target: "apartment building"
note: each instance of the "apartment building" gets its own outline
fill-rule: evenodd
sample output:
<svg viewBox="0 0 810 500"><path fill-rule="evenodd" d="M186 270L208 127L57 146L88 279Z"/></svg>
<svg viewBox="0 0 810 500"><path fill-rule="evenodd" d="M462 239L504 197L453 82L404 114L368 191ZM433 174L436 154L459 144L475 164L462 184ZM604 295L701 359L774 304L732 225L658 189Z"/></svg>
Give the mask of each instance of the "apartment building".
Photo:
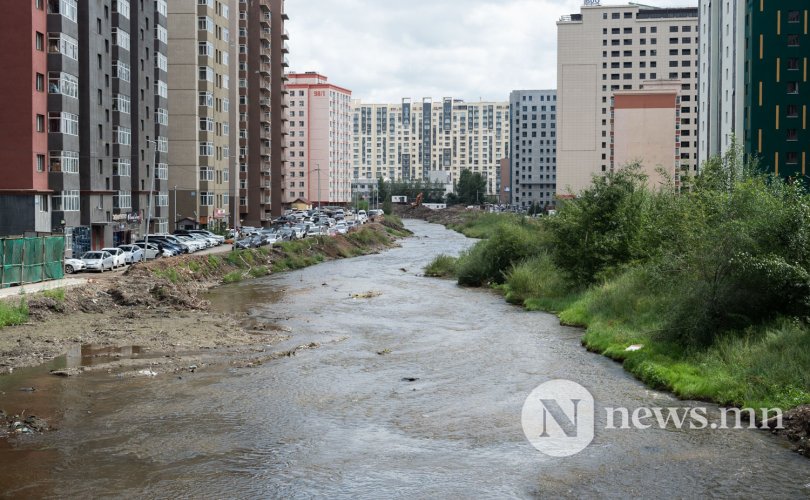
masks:
<svg viewBox="0 0 810 500"><path fill-rule="evenodd" d="M302 73L290 73L287 85L289 134L287 138L287 160L285 170L284 205L298 201L313 205L347 204L351 201L352 133L351 91L328 82L328 77L314 72Z"/></svg>
<svg viewBox="0 0 810 500"><path fill-rule="evenodd" d="M487 179L488 194L495 195L500 191L500 160L509 154L510 127L508 102L483 102L467 103L462 100L447 97L438 102L426 97L421 103L415 103L408 97L398 104L366 104L357 100L353 101L353 178L409 180L429 180L431 171L450 171L456 180L463 168L480 173Z"/></svg>
<svg viewBox="0 0 810 500"><path fill-rule="evenodd" d="M746 153L758 158L760 169L785 177L802 177L806 175L807 145L810 138L807 128L807 98L801 96L807 92L807 62L810 55L810 36L808 32L808 3L801 0L764 0L760 2L729 0L714 2L702 0L700 4L700 125L699 157L702 161L712 156L725 153L735 137L744 144Z"/></svg>
<svg viewBox="0 0 810 500"><path fill-rule="evenodd" d="M565 16L558 21L557 192L560 196L574 194L589 186L593 175L599 175L619 167L611 156L612 133L611 100L616 91L640 90L646 81L667 80L680 86L678 128L680 138L676 171L698 172L697 143L697 104L698 8L660 8L634 4L611 6L583 6L579 13Z"/></svg>
<svg viewBox="0 0 810 500"><path fill-rule="evenodd" d="M48 183L48 132L47 128L48 110L47 80L48 76L47 43L48 26L45 5L32 1L12 2L6 6L4 14L0 19L0 45L9 49L4 56L6 70L11 77L0 79L0 128L3 132L0 138L0 235L19 235L29 232L50 232L52 226L50 189ZM74 68L73 76L79 72Z"/></svg>
<svg viewBox="0 0 810 500"><path fill-rule="evenodd" d="M549 207L554 205L556 189L556 157L557 145L556 130L557 90L516 90L510 93L510 140L511 148L510 159L511 199L509 203L524 208L536 204L543 207Z"/></svg>
<svg viewBox="0 0 810 500"><path fill-rule="evenodd" d="M165 10L165 1L131 3L126 0L99 2L78 2L74 0L32 0L14 3L13 12L2 20L8 24L3 35L22 30L31 31L34 57L19 58L19 74L32 74L32 89L22 89L19 81L2 94L4 109L15 109L25 102L37 108L32 126L26 131L19 125L4 124L6 145L1 153L15 155L16 144L32 143L35 175L16 188L18 192L38 193L33 202L17 203L17 208L8 207L14 227L2 228L2 234L17 234L32 231L65 233L69 253L80 254L88 250L128 242L144 233L152 168L158 138L153 118L160 75L153 68L165 50L158 37L158 30L165 30L165 18L158 11ZM9 157L9 176L3 181L17 183L28 175L16 159ZM159 226L162 214L159 202L152 211ZM8 113L1 120L14 120L17 113Z"/></svg>
<svg viewBox="0 0 810 500"><path fill-rule="evenodd" d="M230 220L231 174L231 104L236 92L231 83L231 64L236 64L235 44L231 39L231 16L238 15L237 0L172 0L168 7L168 32L169 40L168 81L169 113L171 120L169 131L169 170L168 181L171 191L169 228L174 229L179 225L219 229L227 226Z"/></svg>
<svg viewBox="0 0 810 500"><path fill-rule="evenodd" d="M288 63L288 34L284 25L288 19L284 0L239 0L239 121L238 152L239 174L233 186L238 191L238 209L239 217L243 224L258 227L268 223L273 217L282 215L285 152L287 128L285 74Z"/></svg>

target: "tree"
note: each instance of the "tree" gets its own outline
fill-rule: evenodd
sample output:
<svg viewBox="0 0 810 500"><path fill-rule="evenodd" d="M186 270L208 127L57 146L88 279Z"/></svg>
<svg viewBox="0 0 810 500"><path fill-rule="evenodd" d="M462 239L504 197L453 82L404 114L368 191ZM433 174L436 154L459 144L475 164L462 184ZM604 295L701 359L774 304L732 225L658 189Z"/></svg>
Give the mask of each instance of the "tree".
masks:
<svg viewBox="0 0 810 500"><path fill-rule="evenodd" d="M487 193L487 184L486 180L481 173L474 173L468 169L461 170L461 173L456 188L456 193L458 201L463 204L477 204L483 202Z"/></svg>

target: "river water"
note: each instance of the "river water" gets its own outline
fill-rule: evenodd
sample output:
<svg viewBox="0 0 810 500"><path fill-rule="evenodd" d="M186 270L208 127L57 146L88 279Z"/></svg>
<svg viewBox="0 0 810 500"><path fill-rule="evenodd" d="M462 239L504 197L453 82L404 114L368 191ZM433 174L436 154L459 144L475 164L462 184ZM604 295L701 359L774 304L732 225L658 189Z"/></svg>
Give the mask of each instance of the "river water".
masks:
<svg viewBox="0 0 810 500"><path fill-rule="evenodd" d="M489 291L458 288L453 282L420 277L423 266L439 253L456 254L475 242L436 225L411 220L416 236L402 242L402 247L376 255L331 262L298 271L219 288L210 295L215 308L242 312L292 335L277 350L316 342L320 346L252 368L211 368L192 374L130 380L95 373L65 380L57 379L29 397L46 398L58 409L58 431L0 445L0 491L9 496L271 498L521 498L544 497L806 497L810 495L810 461L791 452L785 443L759 430L608 430L597 410L596 437L587 449L569 458L551 458L535 450L525 438L520 420L523 401L536 385L554 379L570 379L591 391L598 407L695 406L647 389L625 373L619 365L580 347L581 330L560 326L555 316L521 311ZM369 298L351 298L372 291L380 295Z"/></svg>

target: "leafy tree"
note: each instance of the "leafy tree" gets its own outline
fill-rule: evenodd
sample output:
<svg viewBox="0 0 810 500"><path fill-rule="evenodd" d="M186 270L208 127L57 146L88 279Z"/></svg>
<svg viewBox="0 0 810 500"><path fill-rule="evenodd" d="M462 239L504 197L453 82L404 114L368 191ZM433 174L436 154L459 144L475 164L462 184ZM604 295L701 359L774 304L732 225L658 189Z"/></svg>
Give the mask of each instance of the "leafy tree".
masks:
<svg viewBox="0 0 810 500"><path fill-rule="evenodd" d="M481 173L474 173L468 169L463 169L460 174L456 189L457 198L460 203L469 205L483 202L487 193L487 185L486 180Z"/></svg>

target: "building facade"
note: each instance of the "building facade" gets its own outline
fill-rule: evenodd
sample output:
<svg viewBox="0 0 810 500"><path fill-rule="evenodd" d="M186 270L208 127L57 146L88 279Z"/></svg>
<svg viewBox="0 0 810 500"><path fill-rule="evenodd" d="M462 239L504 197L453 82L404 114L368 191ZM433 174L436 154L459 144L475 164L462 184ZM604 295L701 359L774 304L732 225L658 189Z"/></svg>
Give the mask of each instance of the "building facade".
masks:
<svg viewBox="0 0 810 500"><path fill-rule="evenodd" d="M356 100L353 105L353 178L387 178L393 180L429 180L431 171L450 171L456 180L464 168L480 173L486 178L488 194L496 195L500 188L500 160L509 155L509 102L483 102L469 103L448 97L436 102L427 97L417 104L407 97L398 104L366 104Z"/></svg>
<svg viewBox="0 0 810 500"><path fill-rule="evenodd" d="M564 16L558 23L557 192L561 197L574 194L589 186L593 175L601 175L611 170L611 99L616 91L639 90L647 80L678 80L681 87L679 127L681 140L678 155L678 171L698 172L697 143L697 96L698 8L657 8L630 4L611 6L582 6L580 13Z"/></svg>
<svg viewBox="0 0 810 500"><path fill-rule="evenodd" d="M236 186L239 218L246 225L257 227L269 223L272 217L282 215L286 133L286 69L289 65L287 58L289 37L285 27L288 17L285 10L284 0L245 0L239 2L239 149L238 153L239 173Z"/></svg>
<svg viewBox="0 0 810 500"><path fill-rule="evenodd" d="M162 101L156 97L165 79L165 36L161 42L159 31L165 35L165 0L140 3L119 0L112 2L78 2L74 0L32 0L14 3L14 11L2 21L8 24L3 34L25 29L32 32L33 57L11 57L20 66L14 74L32 74L31 89L9 88L2 95L4 110L13 110L22 105L36 109L31 127L24 133L28 139L14 136L23 131L22 124L4 123L5 139L15 143L14 148L1 147L3 155L12 154L18 144L31 144L24 149L33 155L33 175L26 174L18 159L6 157L9 173L2 182L13 184L17 193L31 199L9 206L8 198L3 197L4 214L13 214L14 227L0 227L0 234L19 234L32 231L65 233L67 240L67 252L78 255L88 250L130 242L146 231L148 202L155 162L161 159L155 148L166 150L165 129L156 126L154 117ZM160 227L165 210L158 200L153 209L154 228ZM4 113L2 120L14 120L17 113ZM155 187L157 193L164 187L158 182Z"/></svg>
<svg viewBox="0 0 810 500"><path fill-rule="evenodd" d="M517 90L510 93L510 136L511 152L509 156L511 165L509 169L511 181L510 189L511 199L508 203L524 208L536 204L542 207L553 207L556 190L556 160L557 144L556 131L557 95L556 90Z"/></svg>
<svg viewBox="0 0 810 500"><path fill-rule="evenodd" d="M809 133L807 127L807 98L802 96L807 92L807 67L810 56L810 35L808 31L809 5L801 0L769 1L739 1L725 0L721 2L700 1L700 23L702 36L700 60L701 110L700 114L701 130L700 155L701 159L725 153L735 137L743 142L746 153L758 159L759 167L764 171L787 177L797 178L806 176Z"/></svg>
<svg viewBox="0 0 810 500"><path fill-rule="evenodd" d="M288 205L298 199L312 205L348 204L352 197L351 173L352 159L352 130L351 91L329 83L327 77L313 72L300 74L291 72L287 85L289 131L287 149L287 160L285 169L284 204Z"/></svg>
<svg viewBox="0 0 810 500"><path fill-rule="evenodd" d="M218 229L228 225L231 190L231 139L230 109L233 97L230 65L237 60L232 50L230 17L238 13L235 0L178 0L170 2L168 12L169 34L169 74L168 89L171 124L169 128L169 162L171 166L168 182L171 187L170 214L170 229L174 229L178 221L212 229Z"/></svg>
<svg viewBox="0 0 810 500"><path fill-rule="evenodd" d="M4 111L0 115L0 127L3 131L0 145L0 235L19 235L32 232L50 232L52 227L48 166L48 105L47 82L48 75L47 42L48 27L45 6L32 1L10 3L0 21L0 43L9 49L5 55L6 69L11 76L0 80L0 105ZM71 22L75 31L75 13L65 22ZM75 81L78 70L74 67L71 81ZM78 145L74 150L78 158Z"/></svg>

